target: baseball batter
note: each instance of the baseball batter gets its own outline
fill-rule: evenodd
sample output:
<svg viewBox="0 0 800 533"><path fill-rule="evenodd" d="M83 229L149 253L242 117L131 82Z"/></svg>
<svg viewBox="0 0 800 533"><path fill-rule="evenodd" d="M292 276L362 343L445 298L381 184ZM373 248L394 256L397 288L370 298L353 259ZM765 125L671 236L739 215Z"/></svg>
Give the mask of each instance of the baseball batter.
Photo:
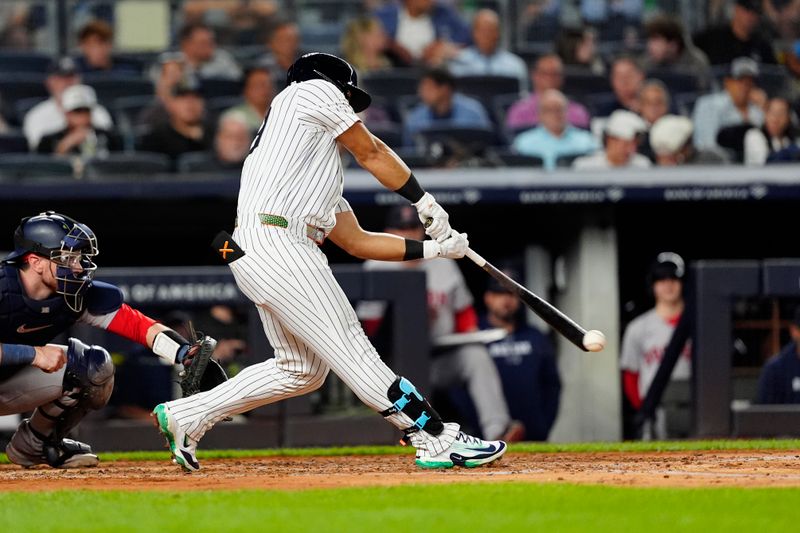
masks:
<svg viewBox="0 0 800 533"><path fill-rule="evenodd" d="M96 466L98 459L87 444L64 438L90 410L102 408L107 402L113 389L114 368L107 350L99 346L89 346L74 338L69 339L67 346L47 344L78 321L102 328L151 348L158 356L171 363L182 362L190 352L191 344L175 332L125 304L119 288L93 279L96 267L92 260L98 252L96 236L89 227L66 216L49 211L22 220L14 235L14 250L0 265L0 415L17 414L34 410L32 417L21 422L5 451L10 461L24 467L44 464L60 468Z"/></svg>
<svg viewBox="0 0 800 533"><path fill-rule="evenodd" d="M347 62L329 54L311 53L300 57L287 72L287 87L274 100L254 140L242 172L233 247L245 253L229 263L240 290L256 305L276 357L246 368L233 379L206 392L157 406L153 414L169 445L175 461L188 471L197 470L196 445L205 432L221 419L275 401L307 393L319 388L331 369L366 403L405 433L405 441L417 448L416 463L422 467L478 466L499 459L507 449L503 441L484 441L462 433L457 424L445 423L411 382L388 369L368 340L349 301L334 278L319 244L327 237L350 254L361 258L396 261L439 257L462 258L468 247L467 237L451 229L446 211L421 186L397 155L364 127L356 114L367 108L372 98L357 86L357 74ZM339 145L347 149L382 185L408 199L415 207L421 220L429 222L426 233L434 239L423 242L362 230L348 203L342 198L343 174Z"/></svg>

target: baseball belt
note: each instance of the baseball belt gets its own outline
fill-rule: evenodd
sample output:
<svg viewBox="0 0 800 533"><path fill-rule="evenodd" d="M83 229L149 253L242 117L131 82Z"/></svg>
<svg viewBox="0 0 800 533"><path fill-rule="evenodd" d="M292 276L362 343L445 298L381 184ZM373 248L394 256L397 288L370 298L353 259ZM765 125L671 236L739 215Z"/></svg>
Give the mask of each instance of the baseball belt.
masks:
<svg viewBox="0 0 800 533"><path fill-rule="evenodd" d="M258 213L259 221L264 225L280 227L285 229L288 227L289 223L287 219L279 215L264 213ZM306 224L306 235L318 245L322 244L326 238L326 234L324 229L314 226Z"/></svg>

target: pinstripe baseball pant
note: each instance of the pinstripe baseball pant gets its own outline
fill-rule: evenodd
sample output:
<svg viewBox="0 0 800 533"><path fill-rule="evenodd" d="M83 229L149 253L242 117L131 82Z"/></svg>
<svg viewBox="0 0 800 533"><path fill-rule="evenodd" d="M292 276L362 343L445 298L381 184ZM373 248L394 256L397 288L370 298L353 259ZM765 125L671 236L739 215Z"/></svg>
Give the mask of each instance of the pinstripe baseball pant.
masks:
<svg viewBox="0 0 800 533"><path fill-rule="evenodd" d="M241 221L233 237L247 254L230 265L238 286L246 296L256 304L268 339L274 349L275 357L246 368L233 378L209 391L169 402L169 409L191 439L198 441L211 426L225 417L250 410L256 407L313 391L321 386L329 370L333 370L364 403L380 413L392 406L386 392L397 377L382 360L364 333L355 312L329 268L326 256L306 234L305 224L291 219L288 228L256 225ZM418 448L437 453L449 446L459 429L457 424L446 424L444 432L436 438L420 431L412 437L412 443ZM402 430L413 425L413 421L401 411L386 418Z"/></svg>

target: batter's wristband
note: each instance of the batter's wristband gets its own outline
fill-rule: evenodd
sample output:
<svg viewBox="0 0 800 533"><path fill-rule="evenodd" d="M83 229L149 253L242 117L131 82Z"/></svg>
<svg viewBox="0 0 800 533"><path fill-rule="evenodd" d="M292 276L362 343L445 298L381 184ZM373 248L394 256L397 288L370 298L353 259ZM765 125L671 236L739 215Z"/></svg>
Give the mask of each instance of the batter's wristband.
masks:
<svg viewBox="0 0 800 533"><path fill-rule="evenodd" d="M406 183L394 192L396 192L408 200L413 204L415 204L424 196L425 192L419 184L412 171Z"/></svg>
<svg viewBox="0 0 800 533"><path fill-rule="evenodd" d="M0 349L2 349L2 354L0 357L0 366L15 365L29 365L33 363L36 354L34 346L11 344L0 344Z"/></svg>
<svg viewBox="0 0 800 533"><path fill-rule="evenodd" d="M405 253L402 259L405 261L421 259L424 257L424 246L422 241L415 240L409 239L405 239L405 247L406 245Z"/></svg>

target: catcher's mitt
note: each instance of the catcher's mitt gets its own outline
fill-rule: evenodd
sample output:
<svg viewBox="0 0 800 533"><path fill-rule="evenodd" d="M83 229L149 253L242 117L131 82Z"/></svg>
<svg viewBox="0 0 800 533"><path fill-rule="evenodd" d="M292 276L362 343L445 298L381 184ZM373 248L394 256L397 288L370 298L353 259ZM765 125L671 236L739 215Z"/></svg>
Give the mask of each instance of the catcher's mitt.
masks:
<svg viewBox="0 0 800 533"><path fill-rule="evenodd" d="M228 379L224 369L211 357L218 342L211 337L200 334L189 350L185 359L180 384L183 397L187 397L202 391L209 390Z"/></svg>

